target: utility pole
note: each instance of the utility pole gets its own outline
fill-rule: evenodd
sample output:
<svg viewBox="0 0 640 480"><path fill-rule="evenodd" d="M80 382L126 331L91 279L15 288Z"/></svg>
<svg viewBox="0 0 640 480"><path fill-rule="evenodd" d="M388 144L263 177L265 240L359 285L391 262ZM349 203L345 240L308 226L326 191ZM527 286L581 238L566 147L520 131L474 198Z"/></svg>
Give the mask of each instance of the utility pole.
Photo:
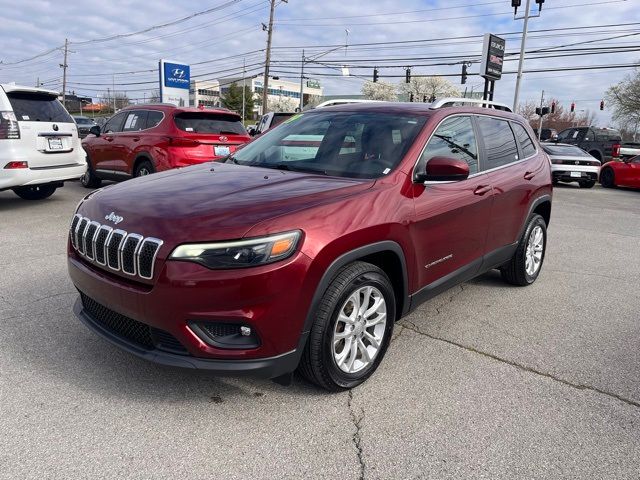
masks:
<svg viewBox="0 0 640 480"><path fill-rule="evenodd" d="M304 62L305 64L304 48L302 51L301 65L300 86L300 94L299 111L302 112L303 110L303 94L304 72Z"/></svg>
<svg viewBox="0 0 640 480"><path fill-rule="evenodd" d="M67 71L68 63L67 65L68 47L68 40L69 39L65 38L64 51L64 55L63 64L60 64L60 66L63 70L62 97L63 97L62 102L64 107L66 108L66 85Z"/></svg>
<svg viewBox="0 0 640 480"><path fill-rule="evenodd" d="M541 139L541 135L543 120L543 113L542 108L543 110L544 96L544 90L542 90L540 105L540 115L538 133L538 138L539 142Z"/></svg>
<svg viewBox="0 0 640 480"><path fill-rule="evenodd" d="M528 24L530 9L530 0L526 0L526 5L524 15L523 31L521 41L520 58L519 56L518 71L516 81L514 99L513 111L517 112L519 97L520 84L522 76L523 66L525 51L526 41L526 37L528 29Z"/></svg>
<svg viewBox="0 0 640 480"><path fill-rule="evenodd" d="M112 88L113 94L113 111L115 115L116 109L116 99L115 80L115 74L113 74L112 77L112 84L113 90Z"/></svg>
<svg viewBox="0 0 640 480"><path fill-rule="evenodd" d="M271 52L273 25L275 6L276 0L270 0L270 17L268 26L267 31L267 43L265 64L263 84L262 107L262 113L263 115L267 113L268 85L269 79L270 58Z"/></svg>
<svg viewBox="0 0 640 480"><path fill-rule="evenodd" d="M242 119L243 125L245 120L246 99L245 95L246 89L245 79L246 75L246 58L243 58L243 67L242 88Z"/></svg>

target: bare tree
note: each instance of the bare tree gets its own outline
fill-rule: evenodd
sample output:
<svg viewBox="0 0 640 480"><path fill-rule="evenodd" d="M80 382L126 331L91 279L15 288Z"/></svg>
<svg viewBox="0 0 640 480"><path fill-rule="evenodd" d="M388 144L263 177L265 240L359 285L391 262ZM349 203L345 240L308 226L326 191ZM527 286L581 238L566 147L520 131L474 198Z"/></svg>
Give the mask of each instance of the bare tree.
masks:
<svg viewBox="0 0 640 480"><path fill-rule="evenodd" d="M595 113L589 110L585 110L577 112L571 112L555 99L549 99L545 106L550 106L554 101L556 105L554 113L550 113L544 116L543 121L542 128L548 128L557 130L559 132L567 128L578 126L587 126L592 125L596 117ZM535 101L529 101L519 106L518 113L528 120L532 128L539 128L539 116L535 112L540 105Z"/></svg>
<svg viewBox="0 0 640 480"><path fill-rule="evenodd" d="M391 101L397 101L396 85L382 81L378 82L365 82L362 87L362 93L365 98L370 100Z"/></svg>
<svg viewBox="0 0 640 480"><path fill-rule="evenodd" d="M116 111L121 109L127 106L131 103L126 93L122 92L115 92L109 91L107 92L103 92L99 97L99 102L107 106L107 111L114 111L114 104Z"/></svg>
<svg viewBox="0 0 640 480"><path fill-rule="evenodd" d="M460 97L461 94L457 87L443 77L418 77L414 76L409 83L401 83L398 87L399 92L408 96L413 95L414 101L420 102L435 99L447 97Z"/></svg>
<svg viewBox="0 0 640 480"><path fill-rule="evenodd" d="M154 89L149 96L148 101L150 103L159 103L161 102L161 98L159 89Z"/></svg>
<svg viewBox="0 0 640 480"><path fill-rule="evenodd" d="M640 122L640 69L636 69L634 73L628 75L619 83L611 86L607 92L606 97L613 109L613 118L622 129L632 132L633 139L635 142Z"/></svg>

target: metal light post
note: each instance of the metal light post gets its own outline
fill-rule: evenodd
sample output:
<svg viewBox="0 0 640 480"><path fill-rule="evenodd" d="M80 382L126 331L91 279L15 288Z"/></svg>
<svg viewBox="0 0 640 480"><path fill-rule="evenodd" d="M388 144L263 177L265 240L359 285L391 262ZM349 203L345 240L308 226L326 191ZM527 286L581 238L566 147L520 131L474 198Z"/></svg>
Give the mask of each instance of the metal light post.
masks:
<svg viewBox="0 0 640 480"><path fill-rule="evenodd" d="M245 79L246 75L246 60L247 59L243 58L243 67L242 88L242 119L243 125L245 120L246 99L245 95L246 89Z"/></svg>
<svg viewBox="0 0 640 480"><path fill-rule="evenodd" d="M528 24L530 8L530 0L526 0L526 6L524 15L524 19L522 36L521 41L520 56L518 66L518 71L516 81L514 99L513 111L516 112L518 107L519 97L520 84L522 76L523 66L525 51L526 41L526 37L528 29Z"/></svg>
<svg viewBox="0 0 640 480"><path fill-rule="evenodd" d="M304 95L303 91L304 77L304 62L305 64L304 48L302 51L301 65L300 86L300 92L299 111L301 112L303 111L304 101L303 97Z"/></svg>

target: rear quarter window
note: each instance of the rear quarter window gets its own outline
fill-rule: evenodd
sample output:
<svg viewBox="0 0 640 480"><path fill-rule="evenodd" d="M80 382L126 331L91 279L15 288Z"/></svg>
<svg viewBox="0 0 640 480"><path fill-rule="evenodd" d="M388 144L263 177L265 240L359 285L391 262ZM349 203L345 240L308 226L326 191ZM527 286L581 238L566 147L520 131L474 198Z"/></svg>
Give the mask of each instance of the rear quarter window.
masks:
<svg viewBox="0 0 640 480"><path fill-rule="evenodd" d="M174 120L177 128L190 133L247 135L246 131L239 118L235 116L230 115L194 112L184 112L175 115Z"/></svg>
<svg viewBox="0 0 640 480"><path fill-rule="evenodd" d="M520 145L523 154L523 158L530 157L536 153L536 149L532 140L526 130L523 126L517 123L512 123L513 130Z"/></svg>
<svg viewBox="0 0 640 480"><path fill-rule="evenodd" d="M56 97L44 94L27 92L8 92L7 96L18 121L40 121L66 123L74 123L72 118Z"/></svg>
<svg viewBox="0 0 640 480"><path fill-rule="evenodd" d="M488 170L512 163L518 160L518 152L514 135L508 121L492 117L478 116L477 119L485 149L485 158L483 164L483 170Z"/></svg>

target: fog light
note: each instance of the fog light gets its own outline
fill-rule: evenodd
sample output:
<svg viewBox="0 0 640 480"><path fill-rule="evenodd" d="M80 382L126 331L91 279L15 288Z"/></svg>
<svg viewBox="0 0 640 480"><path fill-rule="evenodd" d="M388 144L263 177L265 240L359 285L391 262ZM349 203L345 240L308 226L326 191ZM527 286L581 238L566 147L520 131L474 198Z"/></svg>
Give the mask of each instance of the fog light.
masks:
<svg viewBox="0 0 640 480"><path fill-rule="evenodd" d="M250 336L251 334L251 328L246 326L241 326L240 328L240 332L242 336Z"/></svg>

